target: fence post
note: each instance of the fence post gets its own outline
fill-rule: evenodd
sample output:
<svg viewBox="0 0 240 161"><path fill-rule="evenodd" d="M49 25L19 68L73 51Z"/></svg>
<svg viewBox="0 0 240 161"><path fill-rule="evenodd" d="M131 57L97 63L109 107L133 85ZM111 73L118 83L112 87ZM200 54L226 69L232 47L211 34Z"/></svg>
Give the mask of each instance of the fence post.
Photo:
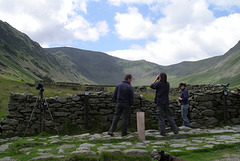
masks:
<svg viewBox="0 0 240 161"><path fill-rule="evenodd" d="M145 113L143 112L137 112L137 127L139 141L140 140L142 141L145 140Z"/></svg>
<svg viewBox="0 0 240 161"><path fill-rule="evenodd" d="M88 129L89 128L88 121L88 114L89 100L89 92L87 91L85 91L85 96L84 103L85 101L84 112L85 113L84 117L85 129Z"/></svg>

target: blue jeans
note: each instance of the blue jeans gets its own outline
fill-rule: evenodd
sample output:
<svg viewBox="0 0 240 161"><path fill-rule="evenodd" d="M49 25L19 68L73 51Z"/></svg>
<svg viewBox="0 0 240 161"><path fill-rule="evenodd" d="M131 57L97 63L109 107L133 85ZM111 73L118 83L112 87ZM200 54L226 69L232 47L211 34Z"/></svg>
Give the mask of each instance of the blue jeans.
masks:
<svg viewBox="0 0 240 161"><path fill-rule="evenodd" d="M187 116L188 112L189 104L185 104L187 105L181 105L181 114L183 121L182 126L185 126L190 127L190 123Z"/></svg>

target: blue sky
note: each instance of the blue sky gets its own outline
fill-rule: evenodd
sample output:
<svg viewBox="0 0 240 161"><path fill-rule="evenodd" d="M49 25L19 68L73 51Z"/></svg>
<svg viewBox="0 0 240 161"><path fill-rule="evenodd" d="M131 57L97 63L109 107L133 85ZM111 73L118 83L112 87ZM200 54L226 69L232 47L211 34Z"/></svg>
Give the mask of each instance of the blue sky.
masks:
<svg viewBox="0 0 240 161"><path fill-rule="evenodd" d="M7 22L14 27L22 32L26 33L30 38L37 42L43 47L49 47L68 46L76 48L104 52L110 55L129 60L138 60L142 59L162 65L169 65L178 63L184 61L194 61L224 54L240 40L240 1L236 0L103 0L6 0L0 0L0 19Z"/></svg>

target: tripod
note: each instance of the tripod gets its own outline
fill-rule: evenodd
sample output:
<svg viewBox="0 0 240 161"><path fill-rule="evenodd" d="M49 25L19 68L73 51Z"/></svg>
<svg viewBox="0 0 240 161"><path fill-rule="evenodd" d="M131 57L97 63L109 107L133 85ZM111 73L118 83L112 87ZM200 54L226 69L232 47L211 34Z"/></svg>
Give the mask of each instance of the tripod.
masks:
<svg viewBox="0 0 240 161"><path fill-rule="evenodd" d="M41 87L36 101L31 113L30 118L27 125L24 133L24 138L29 127L30 122L32 119L33 114L39 105L41 110L42 109L43 110L43 114L42 123L41 131L45 131L45 126L46 116L46 112L47 110L55 127L55 131L56 129L58 136L59 134L59 133L57 129L56 125L53 119L53 117L49 108L48 107L48 102L47 104L45 97L44 99L43 91L44 91L43 87Z"/></svg>

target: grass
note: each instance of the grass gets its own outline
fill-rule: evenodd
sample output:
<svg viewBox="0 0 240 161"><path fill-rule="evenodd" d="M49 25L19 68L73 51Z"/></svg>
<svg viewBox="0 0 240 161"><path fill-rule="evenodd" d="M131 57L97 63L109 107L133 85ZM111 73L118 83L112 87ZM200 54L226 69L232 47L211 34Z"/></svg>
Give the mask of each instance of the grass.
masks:
<svg viewBox="0 0 240 161"><path fill-rule="evenodd" d="M103 146L103 144L107 144L111 143L113 145L120 145L117 143L125 142L129 142L135 145L140 141L136 137L123 139L115 139L105 140L99 139L91 141L88 140L80 141L69 140L67 144L72 144L76 145L76 148L66 149L65 150L67 158L61 159L61 160L66 161L72 161L83 160L90 161L88 160L99 161L150 161L152 157L151 153L154 149L151 145L144 149L148 151L148 154L143 156L128 156L124 154L114 154L106 152L101 153L95 156L85 155L73 155L70 153L77 148L83 143L88 142L97 146L91 148L91 150L97 152L97 148ZM10 156L18 160L23 160L21 161L29 160L33 158L38 157L39 149L51 149L44 152L58 155L62 155L58 153L58 147L66 143L61 142L50 144L50 140L49 135L45 133L42 133L36 136L20 139L16 141L11 142L10 146L6 153L2 153L0 158L3 158L7 156ZM164 150L166 153L176 157L184 159L188 161L210 161L220 159L222 159L224 154L229 154L227 155L235 154L239 154L240 148L240 143L232 144L224 144L216 145L212 148L207 148L205 149L188 151L183 148L179 148L184 152L168 152L174 148L170 147L171 142L168 143L162 146L161 144L162 148L157 150ZM26 152L19 150L27 147L33 147L33 149L29 150L28 149L29 155L26 155ZM158 138L150 137L146 139L154 142ZM48 143L47 146L43 144L43 141L38 138L46 138L45 142ZM201 135L206 137L215 136L213 133L208 135ZM194 135L190 137L186 138L188 142L189 140L194 139ZM49 158L45 160L59 160L54 158ZM220 134L215 134L218 135L232 135L224 133ZM62 140L63 135L56 139ZM133 148L130 146L126 146L126 149ZM34 141L28 140L29 139L34 139ZM199 137L199 135L195 136L195 137Z"/></svg>
<svg viewBox="0 0 240 161"><path fill-rule="evenodd" d="M1 118L5 118L7 113L7 109L10 97L10 93L12 92L17 93L23 93L25 92L34 94L36 97L39 93L39 91L35 89L37 88L34 86L28 86L23 82L11 80L3 79L5 78L0 77L0 121L1 119ZM76 94L77 92L76 90L71 88L49 87L44 87L44 96L47 97L62 96L66 96L66 94Z"/></svg>

